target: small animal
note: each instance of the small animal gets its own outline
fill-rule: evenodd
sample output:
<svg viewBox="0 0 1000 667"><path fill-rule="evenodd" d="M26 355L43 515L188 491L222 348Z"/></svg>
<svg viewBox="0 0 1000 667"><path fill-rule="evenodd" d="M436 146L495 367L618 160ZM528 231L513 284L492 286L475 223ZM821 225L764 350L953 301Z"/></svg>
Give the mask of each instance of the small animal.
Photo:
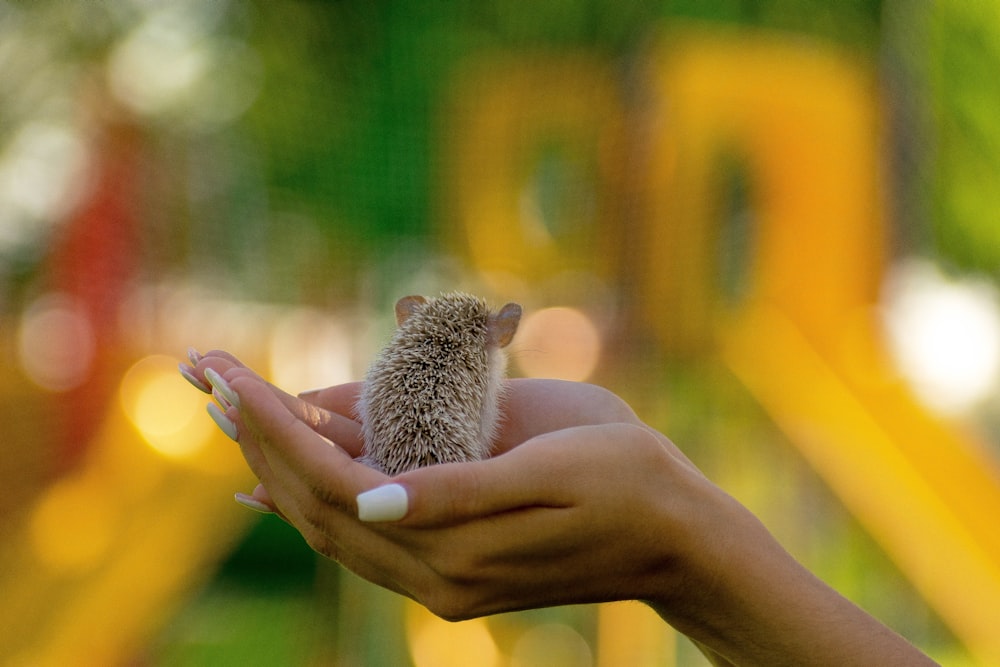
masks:
<svg viewBox="0 0 1000 667"><path fill-rule="evenodd" d="M511 302L493 313L484 300L468 294L456 292L429 299L421 296L405 296L394 306L398 326L390 342L379 354L368 371L356 409L363 424L363 462L390 475L433 464L481 460L489 455L499 422L506 357L504 350L516 332L522 312L520 305Z"/></svg>

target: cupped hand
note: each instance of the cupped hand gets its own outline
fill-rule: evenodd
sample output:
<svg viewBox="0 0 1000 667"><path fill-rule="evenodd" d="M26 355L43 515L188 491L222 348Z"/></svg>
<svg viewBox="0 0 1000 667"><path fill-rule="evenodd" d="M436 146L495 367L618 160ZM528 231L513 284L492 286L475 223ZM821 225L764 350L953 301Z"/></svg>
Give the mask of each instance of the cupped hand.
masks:
<svg viewBox="0 0 1000 667"><path fill-rule="evenodd" d="M666 437L648 427L614 394L586 384L521 379L508 384L504 419L492 459L426 467L391 478L356 461L361 449L360 426L352 414L360 385L343 385L295 397L269 384L229 354L218 352L192 359L193 367L182 366L182 373L203 391L212 391L225 410L214 416L236 440L260 484L245 501L278 513L298 529L313 548L373 582L417 600L441 617L456 620L506 611L571 603L635 599L649 602L666 621L693 639L714 664L886 664L935 664L901 638L837 594L797 563L749 511L707 480Z"/></svg>
<svg viewBox="0 0 1000 667"><path fill-rule="evenodd" d="M423 468L400 475L392 481L407 490L408 512L400 521L373 527L397 552L408 555L414 568L403 567L392 575L409 586L409 593L443 618L460 619L523 608L626 599L648 599L661 590L685 536L691 533L698 497L707 480L676 458L646 429L633 423L613 423L573 426L535 436L506 453L483 462ZM674 532L673 544L664 528L669 525ZM395 561L388 552L386 562L391 567Z"/></svg>
<svg viewBox="0 0 1000 667"><path fill-rule="evenodd" d="M538 435L576 426L621 422L638 425L646 429L677 458L693 468L689 460L669 439L641 422L628 404L615 394L599 386L582 383L545 379L513 379L506 382L503 413L492 454L501 454ZM361 427L355 408L361 389L361 382L352 382L312 391L293 396L273 385L267 384L289 411L320 434L334 442L353 457L359 456L362 448ZM211 384L204 373L210 369L221 375L232 369L240 369L266 383L261 376L251 370L232 354L218 349L202 355L193 352L193 368L182 364L182 372L195 385L207 393L212 393Z"/></svg>
<svg viewBox="0 0 1000 667"><path fill-rule="evenodd" d="M358 424L349 417L359 386L341 385L294 398L270 385L230 356L208 354L196 365L199 374L212 367L239 399L225 414L235 425L243 455L261 483L252 498L274 510L295 526L313 548L374 582L415 599L442 617L458 619L523 608L592 601L648 598L661 587L692 529L688 522L698 514L698 499L713 488L665 437L641 423L630 408L614 394L592 385L548 380L510 380L505 402L505 416L493 459L479 462L431 466L390 478L355 461L359 446ZM405 493L402 517L388 522L362 522L358 516L358 494L390 486ZM663 539L664 524L677 527L673 539Z"/></svg>

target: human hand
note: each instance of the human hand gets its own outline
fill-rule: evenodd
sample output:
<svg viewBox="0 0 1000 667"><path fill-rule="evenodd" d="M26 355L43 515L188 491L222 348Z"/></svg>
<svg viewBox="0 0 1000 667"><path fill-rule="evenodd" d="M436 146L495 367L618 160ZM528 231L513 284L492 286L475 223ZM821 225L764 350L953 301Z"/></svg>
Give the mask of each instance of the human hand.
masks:
<svg viewBox="0 0 1000 667"><path fill-rule="evenodd" d="M829 588L790 557L749 511L703 477L667 438L641 423L628 406L609 392L589 385L533 380L511 381L506 416L494 457L484 461L433 466L404 473L392 479L353 460L360 452L360 425L350 417L359 385L345 385L294 397L269 384L226 353L210 353L181 371L204 391L209 378L226 413L216 409L213 418L237 441L261 484L243 503L279 513L300 531L313 548L373 582L417 600L441 617L456 620L517 609L581 602L633 599L646 600L665 620L690 637L714 664L787 665L935 664L908 643Z"/></svg>
<svg viewBox="0 0 1000 667"><path fill-rule="evenodd" d="M360 383L350 383L293 396L263 379L232 354L221 350L213 350L203 355L192 349L187 354L192 365L179 364L179 372L190 384L205 393L212 395L224 409L228 409L230 401L214 387L210 376L222 377L229 370L236 369L249 374L268 386L285 407L294 415L323 437L335 442L354 457L359 456L361 451L361 427L354 417L354 408L360 388ZM215 420L223 412L210 403L209 410Z"/></svg>
<svg viewBox="0 0 1000 667"><path fill-rule="evenodd" d="M513 609L576 602L649 597L653 576L661 580L663 555L657 550L636 551L636 544L648 542L652 514L683 516L693 514L682 507L692 494L663 492L673 478L679 487L708 483L666 438L642 424L623 400L593 385L544 380L511 380L495 458L482 462L433 466L390 479L352 460L360 451L359 429L348 417L359 385L343 385L305 395L307 402L273 388L229 355L214 353L200 359L194 374L201 377L209 369L221 375L240 405L226 410L248 462L261 481L253 500L280 513L299 530L313 548L375 582L412 597L446 618L464 618ZM405 490L403 517L385 524L359 521L357 496L372 489Z"/></svg>

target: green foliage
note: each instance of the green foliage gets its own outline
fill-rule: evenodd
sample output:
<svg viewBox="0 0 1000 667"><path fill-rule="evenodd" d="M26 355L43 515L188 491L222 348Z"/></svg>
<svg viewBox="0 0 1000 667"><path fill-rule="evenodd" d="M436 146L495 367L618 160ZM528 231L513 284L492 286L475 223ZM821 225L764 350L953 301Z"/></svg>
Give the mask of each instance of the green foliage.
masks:
<svg viewBox="0 0 1000 667"><path fill-rule="evenodd" d="M933 161L932 178L934 197L933 232L939 254L960 270L986 273L995 278L1000 277L1000 122L1000 15L1000 7L992 1L935 3L931 18L931 48L927 65L934 106L931 155Z"/></svg>

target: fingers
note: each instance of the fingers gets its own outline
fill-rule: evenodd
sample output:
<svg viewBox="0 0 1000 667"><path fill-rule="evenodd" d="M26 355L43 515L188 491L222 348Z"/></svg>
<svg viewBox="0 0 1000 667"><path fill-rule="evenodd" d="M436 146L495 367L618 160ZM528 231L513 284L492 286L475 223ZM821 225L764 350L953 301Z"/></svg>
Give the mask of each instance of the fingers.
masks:
<svg viewBox="0 0 1000 667"><path fill-rule="evenodd" d="M384 489L387 502L405 491L406 516L394 522L371 524L373 534L383 536L426 567L409 571L388 561L379 561L385 572L394 572L419 601L446 618L460 618L537 605L614 599L631 584L623 580L607 581L591 573L628 560L626 545L645 538L646 524L656 503L675 475L687 476L686 468L673 459L653 436L641 426L617 423L572 428L535 438L503 455L481 462L431 466L400 475L370 493Z"/></svg>
<svg viewBox="0 0 1000 667"><path fill-rule="evenodd" d="M190 365L180 363L178 368L182 376L194 387L205 393L212 393L212 385L205 375L206 370L211 369L220 374L224 373L233 368L245 368L247 367L234 356L226 352L218 350L213 350L203 356L193 348L189 348L187 354Z"/></svg>
<svg viewBox="0 0 1000 667"><path fill-rule="evenodd" d="M351 545L361 544L366 549L371 548L360 535L368 530L356 520L355 496L362 490L386 482L385 476L356 462L344 451L325 440L288 410L270 386L251 375L233 371L229 388L238 395L239 405L227 411L227 416L237 425L239 445L248 464L262 484L248 499L245 495L237 501L254 509L273 508L300 532L308 544L319 553L335 560L355 562L359 557L352 555Z"/></svg>
<svg viewBox="0 0 1000 667"><path fill-rule="evenodd" d="M354 419L355 409L362 382L355 382L302 393L298 397L286 402L292 412L312 426L314 430L343 448L355 458L362 454L361 424Z"/></svg>
<svg viewBox="0 0 1000 667"><path fill-rule="evenodd" d="M308 544L320 554L337 561L368 580L406 595L412 596L400 581L413 578L412 569L421 567L414 558L385 536L372 531L370 525L357 521L356 496L365 489L384 485L389 479L383 474L354 461L345 451L331 446L291 412L266 384L253 376L237 374L230 384L240 397L240 408L232 412L240 427L240 443L246 459L263 483L252 492L250 505L273 507L300 532Z"/></svg>
<svg viewBox="0 0 1000 667"><path fill-rule="evenodd" d="M596 385L548 379L514 379L507 382L503 407L504 415L496 448L500 452L506 451L541 434L577 426L610 423L640 423L633 411L624 401L613 393Z"/></svg>
<svg viewBox="0 0 1000 667"><path fill-rule="evenodd" d="M264 513L279 513L274 502L267 491L262 484L258 484L251 494L247 494L239 492L233 495L236 502L252 510Z"/></svg>
<svg viewBox="0 0 1000 667"><path fill-rule="evenodd" d="M611 424L570 428L536 437L503 455L479 462L437 465L408 472L393 479L393 485L405 491L405 515L398 523L407 527L443 527L530 508L566 508L575 504L586 479L605 475L606 447L621 445L623 437L645 438L652 443L651 437L641 428L624 424ZM379 500L400 503L398 489L388 489ZM374 520L392 521L401 518L379 518ZM391 517L392 511L383 512Z"/></svg>
<svg viewBox="0 0 1000 667"><path fill-rule="evenodd" d="M273 388L251 375L236 372L228 382L241 401L237 418L259 448L261 460L250 454L249 464L268 468L278 474L288 476L280 480L285 487L300 486L325 502L341 509L355 510L355 497L363 490L386 480L385 476L355 461L344 449L331 446L292 410L307 404L294 398L290 406L274 392ZM261 478L268 491L274 488Z"/></svg>
<svg viewBox="0 0 1000 667"><path fill-rule="evenodd" d="M230 382L239 377L250 377L268 386L272 392L292 415L328 440L340 447L354 458L361 455L362 444L361 427L360 423L340 412L323 408L316 404L311 403L289 394L277 387L265 382L258 376L248 369L232 370L226 377ZM333 387L324 391L332 395L340 394L346 396L352 391L348 385L346 392L339 387Z"/></svg>
<svg viewBox="0 0 1000 667"><path fill-rule="evenodd" d="M293 396L268 383L233 355L220 350L213 350L202 356L191 348L187 355L193 365L179 364L179 371L188 382L205 393L213 393L212 381L205 374L213 371L229 381L239 376L249 376L267 384L289 411L321 435L344 449L355 458L361 454L361 425L353 419L353 403L356 399L358 388L352 384L334 387L318 392L320 400L314 404ZM334 407L324 409L324 403Z"/></svg>
<svg viewBox="0 0 1000 667"><path fill-rule="evenodd" d="M297 397L320 408L346 416L353 416L363 383L358 382L344 384L300 393Z"/></svg>
<svg viewBox="0 0 1000 667"><path fill-rule="evenodd" d="M639 423L638 418L624 401L608 390L592 385L555 380L515 379L507 382L504 403L504 417L495 451L502 453L540 434L580 425L620 422ZM299 394L299 398L319 408L353 419L356 415L356 406L362 386L360 381Z"/></svg>
<svg viewBox="0 0 1000 667"><path fill-rule="evenodd" d="M276 508L272 505L263 502L258 500L251 495L238 492L234 495L235 502L247 508L260 513L268 514L276 512Z"/></svg>
<svg viewBox="0 0 1000 667"><path fill-rule="evenodd" d="M508 391L504 409L505 414L495 451L502 453L538 435L578 426L620 423L640 426L649 432L671 455L693 470L697 469L672 441L641 421L629 405L617 395L605 388L590 384L546 379L514 379L507 382Z"/></svg>
<svg viewBox="0 0 1000 667"><path fill-rule="evenodd" d="M215 358L224 360L233 366L240 367L245 367L245 365L234 355L224 350L214 349L206 353L202 358Z"/></svg>
<svg viewBox="0 0 1000 667"><path fill-rule="evenodd" d="M376 583L421 601L444 617L457 618L547 603L610 599L605 588L581 589L580 578L567 564L578 562L578 570L589 573L618 557L615 550L641 522L636 518L653 505L648 494L661 495L665 478L660 466L679 468L664 446L640 424L614 423L572 427L537 435L502 455L480 462L438 465L409 472L392 479L353 460L348 453L324 440L296 410L321 408L279 392L246 369L231 367L226 373L227 383L237 399L225 415L237 425L238 441L249 464L263 484L240 501L255 509L275 510L299 530L312 548ZM325 406L346 402L357 389L343 386L309 396ZM512 594L511 581L524 582L524 572L534 572L535 584L518 586ZM597 552L603 549L614 557L605 558ZM530 401L531 391L516 400Z"/></svg>

